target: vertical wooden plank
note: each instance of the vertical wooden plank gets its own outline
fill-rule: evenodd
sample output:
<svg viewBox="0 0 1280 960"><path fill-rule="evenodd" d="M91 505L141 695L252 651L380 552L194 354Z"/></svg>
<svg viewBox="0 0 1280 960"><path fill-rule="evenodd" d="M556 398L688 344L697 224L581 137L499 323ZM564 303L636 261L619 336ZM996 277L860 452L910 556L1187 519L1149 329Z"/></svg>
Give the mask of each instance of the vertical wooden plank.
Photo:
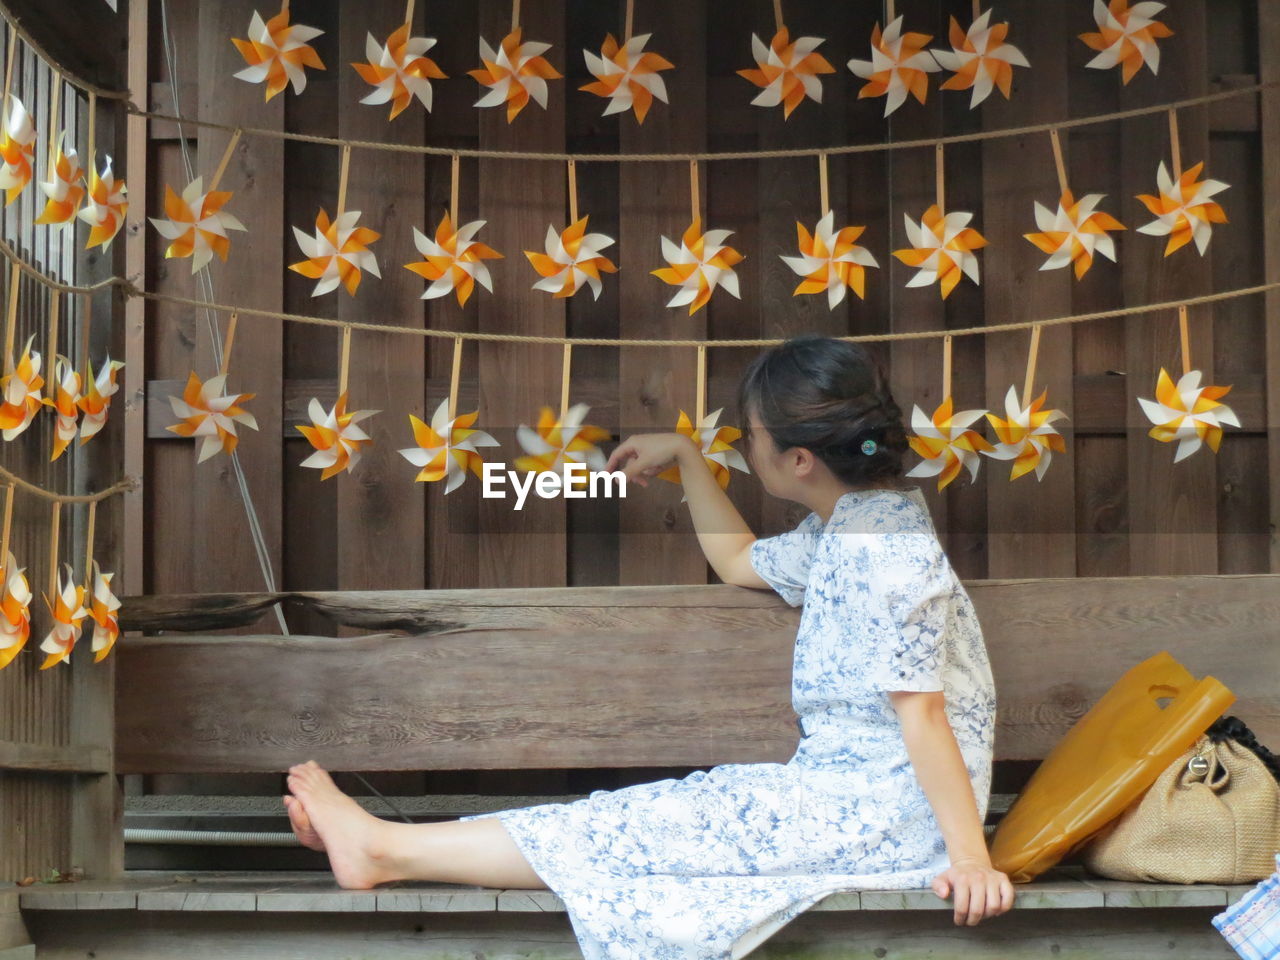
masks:
<svg viewBox="0 0 1280 960"><path fill-rule="evenodd" d="M1267 435L1269 490L1269 570L1280 573L1280 389L1274 389L1280 382L1280 325L1274 321L1280 314L1280 288L1265 293L1265 316L1271 321L1266 324L1265 345L1266 382L1272 387L1267 391ZM1261 132L1261 152L1264 261L1266 282L1280 282L1280 89L1273 87L1262 93ZM1280 7L1273 3L1262 2L1257 5L1260 81L1273 83L1280 80Z"/></svg>

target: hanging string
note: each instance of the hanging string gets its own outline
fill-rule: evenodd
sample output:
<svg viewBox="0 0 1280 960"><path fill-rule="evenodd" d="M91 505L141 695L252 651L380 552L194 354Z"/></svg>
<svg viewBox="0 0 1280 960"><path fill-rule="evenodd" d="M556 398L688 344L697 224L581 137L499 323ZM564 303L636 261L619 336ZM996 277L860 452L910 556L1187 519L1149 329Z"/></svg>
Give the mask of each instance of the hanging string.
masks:
<svg viewBox="0 0 1280 960"><path fill-rule="evenodd" d="M828 179L828 168L827 155L825 152L818 155L819 167L820 206L821 210L820 217L825 217L830 210Z"/></svg>
<svg viewBox="0 0 1280 960"><path fill-rule="evenodd" d="M57 167L56 162L56 155L58 143L58 137L60 97L62 84L60 74L55 72L51 79L52 88L50 105L49 120L50 125L48 154L47 161L47 177L50 182L54 182Z"/></svg>
<svg viewBox="0 0 1280 960"><path fill-rule="evenodd" d="M1068 182L1058 130L1053 128L1050 133L1054 158L1061 195L1068 193Z"/></svg>
<svg viewBox="0 0 1280 960"><path fill-rule="evenodd" d="M230 317L227 332L224 339L223 350L220 367L219 374L224 377L228 374L230 357L236 331L238 316L238 311L233 311Z"/></svg>
<svg viewBox="0 0 1280 960"><path fill-rule="evenodd" d="M1178 308L1181 343L1182 362L1184 375L1191 371L1191 361L1188 324L1187 306L1183 305Z"/></svg>
<svg viewBox="0 0 1280 960"><path fill-rule="evenodd" d="M632 37L634 16L634 0L627 0L624 25L624 43L629 42Z"/></svg>
<svg viewBox="0 0 1280 960"><path fill-rule="evenodd" d="M565 343L563 348L560 420L562 424L568 410L572 344Z"/></svg>
<svg viewBox="0 0 1280 960"><path fill-rule="evenodd" d="M216 191L243 131L236 127L225 149L218 166L209 184L209 192Z"/></svg>
<svg viewBox="0 0 1280 960"><path fill-rule="evenodd" d="M706 348L703 344L697 348L696 406L696 417L694 423L695 432L700 430L705 414L706 396Z"/></svg>
<svg viewBox="0 0 1280 960"><path fill-rule="evenodd" d="M512 32L519 28L520 22L520 0L513 0L512 8L511 27Z"/></svg>
<svg viewBox="0 0 1280 960"><path fill-rule="evenodd" d="M338 396L342 397L347 391L352 330L349 324L343 327L341 342L339 378L338 385Z"/></svg>
<svg viewBox="0 0 1280 960"><path fill-rule="evenodd" d="M344 146L341 158L341 163L339 187L337 211L336 217L339 218L343 215L345 208L348 180L350 156L350 146Z"/></svg>
<svg viewBox="0 0 1280 960"><path fill-rule="evenodd" d="M943 400L951 396L952 380L952 337L948 335L944 337L943 348L943 385L942 394Z"/></svg>
<svg viewBox="0 0 1280 960"><path fill-rule="evenodd" d="M781 0L773 0L773 6L776 31L782 31L784 24Z"/></svg>
<svg viewBox="0 0 1280 960"><path fill-rule="evenodd" d="M578 203L575 161L571 160L567 163L568 175L568 184L570 215L570 224L578 222Z"/></svg>
<svg viewBox="0 0 1280 960"><path fill-rule="evenodd" d="M697 160L690 160L690 166L691 214L692 221L700 221L700 209L698 164Z"/></svg>
<svg viewBox="0 0 1280 960"><path fill-rule="evenodd" d="M464 342L461 337L455 337L452 361L448 407L448 418L451 422L456 416L458 395L460 380L460 371Z"/></svg>
<svg viewBox="0 0 1280 960"><path fill-rule="evenodd" d="M460 172L460 156L456 153L452 155L451 168L450 216L455 231L458 225L459 186Z"/></svg>
<svg viewBox="0 0 1280 960"><path fill-rule="evenodd" d="M15 368L14 345L16 329L17 305L19 281L20 275L19 262L15 260L12 267L10 279L8 308L6 319L4 367L5 376L11 375Z"/></svg>
<svg viewBox="0 0 1280 960"><path fill-rule="evenodd" d="M1036 324L1032 328L1031 341L1027 371L1023 394L1022 405L1025 409L1030 405L1041 330L1040 325Z"/></svg>
<svg viewBox="0 0 1280 960"><path fill-rule="evenodd" d="M0 584L0 594L7 586L11 572L8 568L9 547L12 523L13 506L15 489L14 485L10 484L6 487L3 523L3 530L0 536L0 570L4 570L4 577L3 584Z"/></svg>
<svg viewBox="0 0 1280 960"><path fill-rule="evenodd" d="M1170 108L1168 112L1173 172L1173 180L1177 180L1181 177L1182 171L1177 113L1175 108Z"/></svg>
<svg viewBox="0 0 1280 960"><path fill-rule="evenodd" d="M91 502L88 507L88 513L86 543L85 576L85 586L86 592L91 594L93 588L92 577L96 514L97 502Z"/></svg>

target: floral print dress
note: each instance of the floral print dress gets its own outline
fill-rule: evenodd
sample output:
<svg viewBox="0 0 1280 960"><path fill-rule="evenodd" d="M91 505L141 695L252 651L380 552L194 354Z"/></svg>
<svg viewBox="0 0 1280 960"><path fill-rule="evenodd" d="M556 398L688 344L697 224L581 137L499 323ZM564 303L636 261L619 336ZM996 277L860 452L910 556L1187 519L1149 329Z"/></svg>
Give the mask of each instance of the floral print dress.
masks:
<svg viewBox="0 0 1280 960"><path fill-rule="evenodd" d="M804 910L836 891L924 888L949 865L942 836L911 765L888 691L944 691L947 713L971 779L980 817L985 817L990 788L995 708L994 686L979 624L969 597L945 556L919 487L849 491L838 500L827 524L812 512L792 531L753 542L749 556L754 570L792 606L803 605L793 662L793 704L804 734L791 761L721 765L689 776L594 793L576 802L546 804L462 818L499 817L536 873L564 902L585 960L730 960L744 956Z"/></svg>

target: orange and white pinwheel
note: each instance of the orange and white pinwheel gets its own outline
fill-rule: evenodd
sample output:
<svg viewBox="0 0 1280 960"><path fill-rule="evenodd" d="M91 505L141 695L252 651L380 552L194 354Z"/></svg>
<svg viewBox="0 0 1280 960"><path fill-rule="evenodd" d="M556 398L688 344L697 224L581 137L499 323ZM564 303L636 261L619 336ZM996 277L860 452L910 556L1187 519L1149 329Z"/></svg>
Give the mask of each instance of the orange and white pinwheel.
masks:
<svg viewBox="0 0 1280 960"><path fill-rule="evenodd" d="M55 410L56 422L53 452L50 461L56 461L65 451L76 436L80 402L81 376L67 357L57 356L54 365L54 376L51 382L51 396L44 398L43 403Z"/></svg>
<svg viewBox="0 0 1280 960"><path fill-rule="evenodd" d="M833 211L829 211L818 223L812 236L800 222L796 223L800 257L781 256L782 260L797 274L804 278L793 292L793 296L826 292L830 310L842 302L848 289L852 288L859 298L863 298L865 291L865 267L879 267L877 262L870 252L855 242L866 229L861 226L849 226L835 232Z"/></svg>
<svg viewBox="0 0 1280 960"><path fill-rule="evenodd" d="M7 557L7 564L2 571L3 585L0 589L0 669L8 665L27 644L30 633L30 603L32 596L23 569L18 567L11 552Z"/></svg>
<svg viewBox="0 0 1280 960"><path fill-rule="evenodd" d="M607 115L633 110L638 123L642 124L655 98L664 103L668 102L666 86L658 71L673 69L673 65L660 55L642 50L652 34L636 35L620 46L611 33L606 36L599 58L584 49L584 55L587 69L597 80L578 88L610 100L602 115Z"/></svg>
<svg viewBox="0 0 1280 960"><path fill-rule="evenodd" d="M115 573L102 574L96 559L93 563L92 593L88 615L95 622L91 643L91 650L95 653L94 662L100 662L109 654L120 634L118 614L122 602L112 593L110 585Z"/></svg>
<svg viewBox="0 0 1280 960"><path fill-rule="evenodd" d="M586 232L588 217L584 216L559 234L549 224L545 240L546 254L524 251L535 270L544 278L532 284L534 289L551 292L555 298L570 297L585 285L590 285L594 298L598 300L602 288L600 272L615 273L617 266L599 252L616 241L606 235Z"/></svg>
<svg viewBox="0 0 1280 960"><path fill-rule="evenodd" d="M28 339L23 354L12 374L2 380L3 402L0 406L0 433L5 441L11 441L27 429L42 406L41 390L46 382L40 374L41 364L41 354L31 351L33 336Z"/></svg>
<svg viewBox="0 0 1280 960"><path fill-rule="evenodd" d="M676 431L690 438L701 451L705 462L722 490L727 488L730 480L730 466L747 474L751 472L744 458L731 444L742 437L742 430L727 426L716 427L716 423L723 407L703 417L700 427L695 429L690 418L681 409ZM675 483L682 483L679 465L675 464L656 475L660 478ZM686 502L688 495L682 495L681 502Z"/></svg>
<svg viewBox="0 0 1280 960"><path fill-rule="evenodd" d="M522 29L517 27L504 37L495 52L481 36L479 43L483 67L467 72L489 91L473 105L479 107L496 107L506 103L508 124L526 106L531 98L545 109L547 102L547 80L562 77L541 54L550 48L550 44L530 41L522 42Z"/></svg>
<svg viewBox="0 0 1280 960"><path fill-rule="evenodd" d="M291 83L295 94L302 94L306 84L305 67L325 69L318 55L308 42L324 32L319 29L298 24L290 25L288 4L286 0L279 13L264 23L257 10L252 14L248 40L231 39L249 66L233 75L238 78L254 83L266 82L264 101L268 101Z"/></svg>
<svg viewBox="0 0 1280 960"><path fill-rule="evenodd" d="M757 34L752 34L752 50L758 68L735 71L763 90L750 102L763 107L784 106L784 120L807 96L820 104L822 96L821 82L817 75L835 73L835 68L815 49L825 40L817 37L800 37L791 42L788 29L784 26L779 28L767 48Z"/></svg>
<svg viewBox="0 0 1280 960"><path fill-rule="evenodd" d="M1026 409L1020 406L1015 388L1011 385L1006 396L1006 420L989 413L985 415L995 429L1000 442L990 450L983 451L987 456L1002 460L1014 460L1010 478L1011 482L1033 469L1039 481L1050 464L1052 451L1065 454L1066 448L1064 439L1050 423L1066 416L1061 410L1041 410L1046 397L1047 389Z"/></svg>
<svg viewBox="0 0 1280 960"><path fill-rule="evenodd" d="M322 469L321 480L325 480L341 472L353 470L361 458L361 450L372 443L372 439L356 424L380 412L375 410L347 411L348 393L343 391L330 411L326 411L318 399L312 397L307 411L312 421L312 426L297 425L297 429L308 439L315 451L299 465L305 467Z"/></svg>
<svg viewBox="0 0 1280 960"><path fill-rule="evenodd" d="M608 460L595 443L611 438L608 430L583 423L589 408L588 404L575 404L566 411L562 421L557 418L550 407L542 407L536 430L522 424L517 429L517 439L525 454L515 460L516 469L536 473L563 471L572 464L586 465L587 471L573 470L573 477L563 477L569 489L576 489L589 483L588 473L603 471Z"/></svg>
<svg viewBox="0 0 1280 960"><path fill-rule="evenodd" d="M32 179L36 132L30 116L17 96L9 95L12 104L5 123L3 139L0 143L0 157L3 161L0 171L0 188L6 191L6 206L14 201Z"/></svg>
<svg viewBox="0 0 1280 960"><path fill-rule="evenodd" d="M38 224L64 224L72 222L75 218L85 194L84 181L84 172L80 165L77 150L65 145L66 131L59 135L59 144L51 180L39 184L48 199L44 210L34 222Z"/></svg>
<svg viewBox="0 0 1280 960"><path fill-rule="evenodd" d="M917 405L913 405L911 421L915 434L908 436L908 444L923 460L905 474L910 477L938 477L937 488L940 492L958 476L962 468L968 470L971 480L976 480L981 459L978 453L994 450L993 446L978 432L969 428L972 423L982 417L988 411L977 409L953 413L953 400L949 395L930 417Z"/></svg>
<svg viewBox="0 0 1280 960"><path fill-rule="evenodd" d="M1208 198L1228 188L1228 184L1212 179L1196 181L1204 166L1203 161L1184 171L1176 182L1172 180L1162 160L1158 169L1159 196L1139 195L1138 199L1156 216L1156 220L1137 228L1140 233L1169 237L1165 252L1166 257L1192 240L1200 254L1204 254L1211 237L1213 223L1226 223L1227 218L1222 207Z"/></svg>
<svg viewBox="0 0 1280 960"><path fill-rule="evenodd" d="M666 304L669 308L689 304L690 316L708 302L717 285L740 300L738 276L732 268L744 258L739 252L723 243L733 232L726 230L711 230L702 235L700 219L695 219L683 235L681 245L677 246L665 236L661 237L663 255L670 267L650 271L665 282L681 288Z"/></svg>
<svg viewBox="0 0 1280 960"><path fill-rule="evenodd" d="M1100 254L1115 262L1116 258L1114 239L1106 231L1126 229L1121 223L1109 214L1096 210L1097 205L1105 196L1101 194L1089 194L1076 201L1069 190L1062 194L1055 214L1037 201L1034 205L1037 224L1042 232L1024 234L1025 238L1049 255L1040 270L1057 269L1074 263L1075 278L1080 280L1092 265L1094 254Z"/></svg>
<svg viewBox="0 0 1280 960"><path fill-rule="evenodd" d="M938 205L934 204L929 207L919 225L908 215L904 214L905 226L912 248L894 251L893 255L909 266L919 268L907 283L908 287L928 286L936 282L940 284L941 296L945 299L958 283L962 274L967 276L976 284L980 283L978 260L973 251L986 245L987 241L974 229L967 226L974 214L967 212L952 212L944 215Z"/></svg>
<svg viewBox="0 0 1280 960"><path fill-rule="evenodd" d="M432 92L431 79L446 79L445 75L434 61L424 54L438 42L435 38L410 36L410 28L406 22L392 34L385 45L380 46L371 33L367 34L366 49L367 63L352 63L361 77L375 89L359 101L365 104L392 103L390 120L405 110L415 95L428 112L432 107Z"/></svg>
<svg viewBox="0 0 1280 960"><path fill-rule="evenodd" d="M415 246L424 259L404 266L432 283L420 298L431 299L443 296L453 289L460 307L465 305L478 281L487 291L493 291L490 273L483 260L504 257L499 253L473 238L486 221L482 220L472 221L454 230L450 215L446 213L437 228L434 241L414 227Z"/></svg>
<svg viewBox="0 0 1280 960"><path fill-rule="evenodd" d="M874 26L871 42L871 61L852 59L846 64L854 74L868 81L859 91L858 98L886 96L884 116L888 116L902 104L910 92L921 104L926 101L928 82L927 73L938 72L940 68L932 53L924 48L932 39L931 35L912 32L902 33L902 15L891 22L882 35L879 23Z"/></svg>
<svg viewBox="0 0 1280 960"><path fill-rule="evenodd" d="M1154 74L1158 73L1160 52L1155 40L1172 36L1173 31L1153 18L1166 6L1162 3L1143 1L1129 6L1127 0L1110 0L1109 4L1099 0L1094 1L1094 17L1100 32L1080 34L1080 39L1093 49L1100 52L1085 65L1090 68L1107 69L1121 65L1123 84L1128 83L1145 62Z"/></svg>
<svg viewBox="0 0 1280 960"><path fill-rule="evenodd" d="M64 563L65 574L59 578L58 592L55 597L44 597L54 621L53 627L38 649L48 654L39 669L43 670L63 661L69 663L70 654L81 633L82 622L89 613L83 606L85 588L74 583L71 566Z"/></svg>
<svg viewBox="0 0 1280 960"><path fill-rule="evenodd" d="M1155 425L1147 435L1162 442L1178 441L1179 445L1173 462L1177 463L1198 451L1205 442L1216 455L1223 436L1222 424L1242 426L1233 410L1218 401L1231 390L1231 386L1200 386L1201 370L1192 370L1182 375L1176 385L1162 366L1158 378L1155 401L1138 398L1144 413Z"/></svg>
<svg viewBox="0 0 1280 960"><path fill-rule="evenodd" d="M497 447L500 443L484 431L472 428L478 416L478 411L457 415L451 420L448 416L448 397L437 408L429 425L411 414L410 419L417 446L399 450L400 454L414 466L421 468L415 480L425 482L446 481L444 493L448 494L463 484L469 471L478 477L483 477L483 460L476 447Z"/></svg>
<svg viewBox="0 0 1280 960"><path fill-rule="evenodd" d="M955 74L940 85L941 89L960 90L972 88L970 108L974 108L986 99L994 89L999 89L1007 100L1010 96L1014 65L1025 67L1031 66L1022 52L1005 40L1009 27L1008 23L989 24L991 11L987 9L972 23L967 32L962 30L954 15L950 20L949 38L952 51L932 50L933 56L944 69L951 71Z"/></svg>
<svg viewBox="0 0 1280 960"><path fill-rule="evenodd" d="M120 389L116 380L116 373L124 367L124 362L110 360L109 356L96 378L90 363L85 380L89 389L79 398L78 405L83 415L81 423L81 444L85 443L99 432L105 425L108 415L111 397Z"/></svg>
<svg viewBox="0 0 1280 960"><path fill-rule="evenodd" d="M89 184L84 206L76 215L91 227L86 250L101 244L106 251L123 225L128 206L126 184L124 180L116 180L113 174L111 156L106 156L101 172L90 171Z"/></svg>
<svg viewBox="0 0 1280 960"><path fill-rule="evenodd" d="M172 241L164 253L166 258L192 258L192 275L208 264L215 252L225 263L229 248L228 230L247 230L236 217L222 210L233 194L229 191L217 191L203 192L202 177L197 177L184 190L180 198L167 184L165 198L165 218L148 218L163 238Z"/></svg>
<svg viewBox="0 0 1280 960"><path fill-rule="evenodd" d="M381 279L376 259L367 246L380 238L380 234L368 228L356 226L361 211L344 211L334 221L330 221L326 211L321 207L317 218L313 237L294 227L295 236L302 251L308 259L289 266L291 270L318 281L312 292L313 297L331 292L341 284L351 296L355 295L364 270Z"/></svg>
<svg viewBox="0 0 1280 960"><path fill-rule="evenodd" d="M203 462L220 451L231 454L239 443L235 425L239 423L254 430L258 429L256 418L240 405L253 398L254 394L224 395L226 375L221 374L210 378L202 384L195 373L191 372L182 397L169 397L175 415L183 422L171 425L165 428L181 436L200 439L198 463Z"/></svg>

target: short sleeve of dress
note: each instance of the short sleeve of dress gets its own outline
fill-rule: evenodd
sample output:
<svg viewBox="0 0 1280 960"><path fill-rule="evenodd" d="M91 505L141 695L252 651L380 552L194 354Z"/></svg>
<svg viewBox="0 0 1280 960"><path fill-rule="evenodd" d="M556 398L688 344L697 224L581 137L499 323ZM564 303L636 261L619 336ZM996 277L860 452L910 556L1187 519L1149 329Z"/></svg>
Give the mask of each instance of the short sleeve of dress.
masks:
<svg viewBox="0 0 1280 960"><path fill-rule="evenodd" d="M751 545L749 552L750 563L757 574L791 606L800 606L803 601L814 549L823 524L820 516L813 511L793 529L769 538L756 539Z"/></svg>

